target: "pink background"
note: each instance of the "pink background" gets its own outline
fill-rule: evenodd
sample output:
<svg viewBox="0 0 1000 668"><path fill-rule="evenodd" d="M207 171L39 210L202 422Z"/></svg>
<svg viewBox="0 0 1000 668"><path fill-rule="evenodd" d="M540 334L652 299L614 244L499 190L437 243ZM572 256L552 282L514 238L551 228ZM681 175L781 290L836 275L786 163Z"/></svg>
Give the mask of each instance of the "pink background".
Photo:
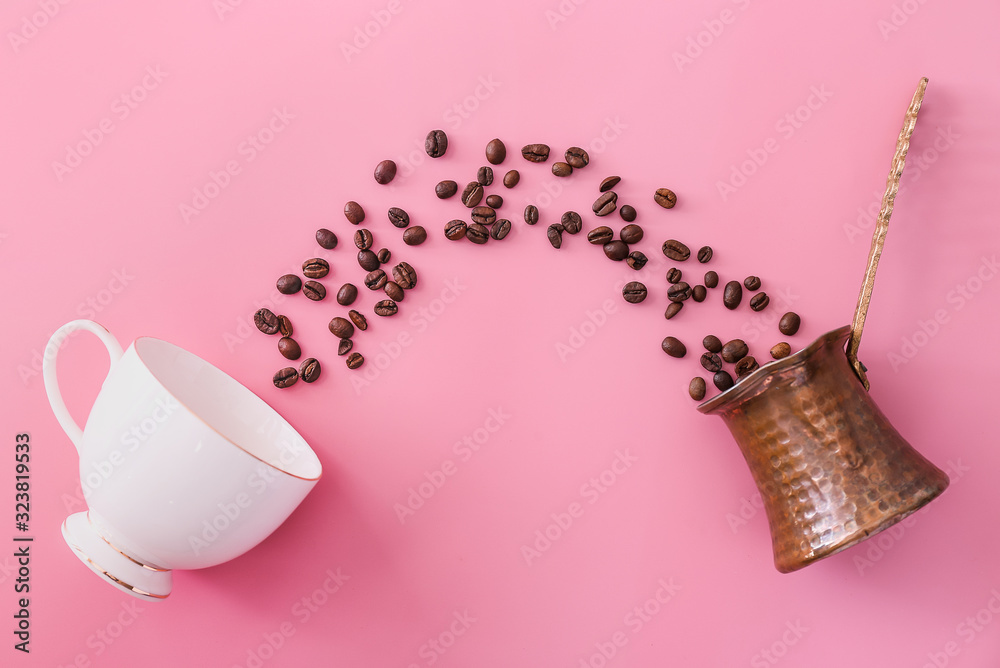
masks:
<svg viewBox="0 0 1000 668"><path fill-rule="evenodd" d="M16 0L3 7L0 263L7 333L1 353L3 422L0 497L8 500L0 543L13 537L13 444L19 431L32 438L32 653L12 650L13 558L0 557L1 662L8 665L391 666L995 666L1000 658L1000 543L995 433L998 228L996 222L998 8L991 2L699 3L503 2L280 2L95 3ZM325 477L286 524L251 553L214 569L176 573L170 600L123 611L133 601L86 571L61 540L59 525L79 505L77 456L48 408L38 368L46 340L58 326L79 316L96 318L126 343L142 334L168 339L208 359L264 397L303 433L324 463ZM759 357L780 336L746 309L730 313L715 302L666 323L663 239L716 247L712 266L727 280L758 273L775 302L781 294L805 320L794 347L851 320L872 229L860 212L877 204L905 107L921 75L931 78L880 271L862 351L878 404L916 448L952 475L951 489L892 533L788 576L773 569L766 518L753 506L753 480L721 420L697 413L685 390L698 359L670 360L658 348L667 333L683 338L695 352L703 335L744 336ZM317 252L314 229L325 225L341 235L327 287L361 281L342 208L349 198L365 205L377 244L415 266L420 278L393 319L377 319L355 342L368 364L349 373L324 325L344 308L295 295L274 307L292 318L300 344L326 365L319 383L278 392L269 378L283 364L272 339L246 327L256 306L275 299L274 280ZM527 201L540 202L546 224L570 208L588 213L600 179L623 175L618 193L639 210L651 297L638 307L623 303L619 287L634 274L575 236L557 253L519 217ZM508 240L480 247L444 240L443 223L467 211L431 195L438 179L471 180L492 137L501 136L522 179L500 212L516 223ZM95 338L73 337L59 361L67 403L82 422L108 362ZM590 148L591 166L563 182L517 155L520 145L535 142ZM455 473L403 524L394 508L450 459ZM398 204L431 233L426 245L408 249L383 213ZM530 565L521 551L575 502L583 511ZM232 160L240 172L188 222L180 212ZM441 161L423 155L422 139L432 127L447 130L452 146ZM104 123L98 144L67 173L53 167ZM400 162L400 175L389 188L374 184L371 169L384 157ZM622 452L633 462L602 492L587 482L612 466ZM492 409L505 417L475 453L455 443L484 435ZM663 185L678 192L672 212L655 207L650 193ZM272 123L279 129L258 152L244 144ZM321 588L338 570L349 579L330 597ZM362 287L361 307L370 313L375 295Z"/></svg>

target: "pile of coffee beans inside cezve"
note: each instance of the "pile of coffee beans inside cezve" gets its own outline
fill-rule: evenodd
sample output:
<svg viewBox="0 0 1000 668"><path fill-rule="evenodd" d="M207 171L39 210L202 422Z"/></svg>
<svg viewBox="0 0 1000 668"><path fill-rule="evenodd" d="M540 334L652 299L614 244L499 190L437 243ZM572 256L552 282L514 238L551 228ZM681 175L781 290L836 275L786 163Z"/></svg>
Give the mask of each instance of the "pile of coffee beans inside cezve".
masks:
<svg viewBox="0 0 1000 668"><path fill-rule="evenodd" d="M463 185L451 179L436 183L433 194L441 200L457 198L457 209L464 214L443 224L443 236L450 241L480 244L502 242L515 224L502 216L504 190L518 187L522 174L508 162L507 149L501 139L493 139L484 147L487 164L478 168L474 179ZM759 277L753 275L723 283L716 271L700 267L711 263L714 251L707 245L694 252L681 240L669 239L662 243L662 254L674 264L666 273L666 321L678 316L689 302L705 302L711 292L721 290L723 307L734 311L744 306L758 313L769 307L770 300ZM382 291L385 296L373 308L374 315L384 318L396 315L405 296L417 283L417 271L405 260L392 265L391 253L385 248L376 251L374 233L362 224L371 218L359 202L348 201L343 210L348 222L359 227L352 238L357 249L358 282L371 291ZM620 202L615 189L622 177L612 175L603 179L590 210L605 223L617 212L624 224L616 233L612 224L598 225L586 233L588 243L601 246L606 257L640 271L647 263L647 255L631 248L645 237L643 228L635 222L639 214L633 205ZM702 341L701 367L718 391L725 391L760 367L745 341L737 338L726 342L709 333ZM303 260L301 275L280 275L275 285L282 295L303 294L306 299L319 303L327 298L328 288L320 281L330 273L330 262L318 257ZM346 314L333 317L327 326L348 369L359 369L365 362L363 355L354 349L354 337L368 328L366 315L352 308ZM287 360L298 361L303 355L289 318L263 307L254 314L255 326L266 335L279 335L277 350ZM276 371L272 381L277 388L288 388L300 381L311 384L321 376L321 363L310 356L297 367L289 366ZM429 236L424 226L410 224L410 216L403 208L389 207L386 212L389 224L402 231L402 240L407 247L420 246ZM547 226L546 236L553 249L562 249L564 236L583 232L585 218L572 209ZM591 158L585 149L569 147L561 160L552 160L551 173L557 177L571 178L574 172L588 167ZM528 144L520 150L526 168L549 161L551 152L547 144ZM425 139L425 151L433 159L446 155L449 139L443 130L432 130ZM636 304L646 300L649 288L640 281L626 283L621 293L626 302ZM335 301L342 307L352 307L360 292L354 283L346 282L336 288ZM391 159L377 163L373 177L378 184L389 184L396 176L397 166ZM777 321L779 335L791 337L799 330L800 317L788 311ZM662 339L662 350L673 359L687 356L687 345L672 335ZM652 193L654 203L666 211L675 207L678 196L665 186ZM701 371L689 383L688 392L695 401L704 400L709 386ZM339 244L335 232L321 228L315 233L316 243L324 250L333 250ZM532 227L542 221L538 207L529 204L523 212L523 223ZM791 344L780 340L768 350L774 360L790 355Z"/></svg>

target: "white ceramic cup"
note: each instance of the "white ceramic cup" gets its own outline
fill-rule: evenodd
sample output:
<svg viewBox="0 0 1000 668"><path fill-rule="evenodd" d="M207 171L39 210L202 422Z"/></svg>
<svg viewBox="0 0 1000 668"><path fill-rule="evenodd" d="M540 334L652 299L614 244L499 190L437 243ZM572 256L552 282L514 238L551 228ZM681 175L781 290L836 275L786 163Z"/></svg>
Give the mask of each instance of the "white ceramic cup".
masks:
<svg viewBox="0 0 1000 668"><path fill-rule="evenodd" d="M146 600L167 598L171 589L171 570L209 567L239 556L267 537L289 516L320 478L322 469L319 459L301 436L265 402L234 379L202 359L165 341L141 336L124 351L108 330L91 320L75 320L58 329L50 339L43 360L43 376L47 395L55 416L79 452L81 483L90 510L69 516L61 528L66 542L88 567L115 587ZM67 336L78 329L93 333L104 343L111 359L110 369L82 431L69 414L60 393L56 375L56 357Z"/></svg>

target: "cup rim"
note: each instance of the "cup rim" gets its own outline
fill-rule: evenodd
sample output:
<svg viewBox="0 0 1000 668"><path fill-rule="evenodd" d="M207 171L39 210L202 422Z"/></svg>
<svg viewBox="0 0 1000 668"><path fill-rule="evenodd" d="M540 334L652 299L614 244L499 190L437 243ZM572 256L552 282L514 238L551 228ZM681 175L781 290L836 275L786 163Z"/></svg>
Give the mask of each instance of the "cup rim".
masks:
<svg viewBox="0 0 1000 668"><path fill-rule="evenodd" d="M235 378L198 355L189 351L182 347L165 340L150 336L138 336L130 346L143 366L163 389L168 394L190 414L225 441L267 466L281 473L300 480L312 482L318 481L323 473L322 463L313 449L302 435L276 410L262 398ZM289 429L300 439L315 459L319 471L315 477L308 477L296 474L264 459L237 443L208 422L195 410L185 403L170 390L164 382L143 357L136 343L142 340L148 340L172 348L196 359L223 375L231 379L243 391L260 401L269 410Z"/></svg>

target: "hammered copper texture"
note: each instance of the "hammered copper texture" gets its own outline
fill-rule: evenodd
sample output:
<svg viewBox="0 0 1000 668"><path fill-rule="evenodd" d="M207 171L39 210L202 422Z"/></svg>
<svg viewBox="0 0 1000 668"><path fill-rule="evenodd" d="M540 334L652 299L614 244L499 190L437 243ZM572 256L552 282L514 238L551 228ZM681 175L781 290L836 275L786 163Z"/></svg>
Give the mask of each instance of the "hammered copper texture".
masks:
<svg viewBox="0 0 1000 668"><path fill-rule="evenodd" d="M779 572L788 573L848 547L896 523L938 496L948 485L948 477L911 447L888 422L850 367L844 348L851 327L844 327L825 335L797 354L762 367L728 391L699 406L701 412L720 415L736 439L761 494L771 530L775 564Z"/></svg>

